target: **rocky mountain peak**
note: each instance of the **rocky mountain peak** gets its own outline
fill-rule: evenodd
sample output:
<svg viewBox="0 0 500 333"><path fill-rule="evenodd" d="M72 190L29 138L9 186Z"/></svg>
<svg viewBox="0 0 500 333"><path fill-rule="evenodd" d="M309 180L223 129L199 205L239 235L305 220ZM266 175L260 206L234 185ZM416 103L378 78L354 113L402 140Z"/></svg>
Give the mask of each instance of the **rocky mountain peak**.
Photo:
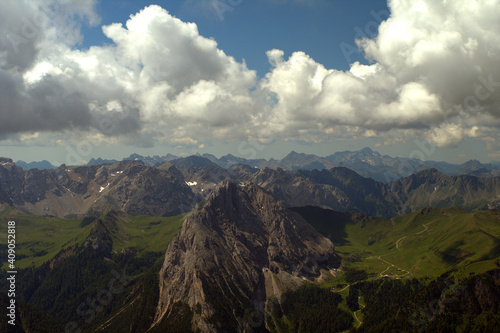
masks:
<svg viewBox="0 0 500 333"><path fill-rule="evenodd" d="M160 322L162 318L168 314L174 303L180 301L202 310L194 315L192 324L194 328L200 328L203 332L235 331L243 325L242 319L246 310L255 310L263 314L266 301L271 296L280 297L285 290L299 285L306 279L314 279L321 275L321 269L337 268L340 264L340 258L335 254L333 244L314 230L310 225L297 214L289 210L269 193L256 185L240 186L233 182L223 181L216 188L208 199L205 206L193 212L186 220L180 232L168 247L160 274L160 300L157 312L156 322ZM220 321L216 318L228 317L227 309L234 309L225 322Z"/></svg>
<svg viewBox="0 0 500 333"><path fill-rule="evenodd" d="M365 154L370 155L380 156L381 155L377 152L374 152L371 148L367 147L366 147L362 149L361 148L361 152Z"/></svg>
<svg viewBox="0 0 500 333"><path fill-rule="evenodd" d="M237 194L238 190L238 185L234 182L228 180L224 180L217 186L211 194L209 198L209 202L215 200L219 197L231 197Z"/></svg>

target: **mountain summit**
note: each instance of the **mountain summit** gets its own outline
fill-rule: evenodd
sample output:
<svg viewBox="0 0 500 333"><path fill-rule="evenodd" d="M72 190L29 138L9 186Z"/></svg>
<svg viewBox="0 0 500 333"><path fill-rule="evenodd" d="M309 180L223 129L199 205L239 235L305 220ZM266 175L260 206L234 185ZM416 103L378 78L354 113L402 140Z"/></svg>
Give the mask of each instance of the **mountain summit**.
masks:
<svg viewBox="0 0 500 333"><path fill-rule="evenodd" d="M192 323L194 329L198 328L205 332L234 331L245 328L244 316L250 312L257 313L263 319L266 300L273 296L280 298L285 289L299 286L304 280L321 277L321 269L337 268L340 264L340 258L335 254L332 242L321 235L297 214L287 209L269 193L256 185L239 186L232 182L224 181L212 193L204 207L192 213L186 220L180 232L168 247L160 274L160 295L156 318L156 325L170 315L178 302L184 303L195 310Z"/></svg>

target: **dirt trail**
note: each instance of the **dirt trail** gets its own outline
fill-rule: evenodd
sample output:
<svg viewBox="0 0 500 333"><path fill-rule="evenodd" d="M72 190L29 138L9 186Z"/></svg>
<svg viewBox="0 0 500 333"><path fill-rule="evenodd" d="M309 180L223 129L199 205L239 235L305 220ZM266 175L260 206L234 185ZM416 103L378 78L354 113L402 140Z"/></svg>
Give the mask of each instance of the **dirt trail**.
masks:
<svg viewBox="0 0 500 333"><path fill-rule="evenodd" d="M362 325L363 322L357 317L357 312L358 312L365 308L366 306L367 305L363 305L360 309L354 312L354 316L356 320L357 320L359 324L358 327ZM361 296L359 296L358 299L358 305L361 298Z"/></svg>
<svg viewBox="0 0 500 333"><path fill-rule="evenodd" d="M418 235L422 233L427 231L428 230L428 226L424 224L421 226L424 226L424 230L421 231L417 233L405 236L404 236L398 240L397 240L396 244L396 248L399 250L400 250L399 245L400 247L400 242L404 239L411 236Z"/></svg>

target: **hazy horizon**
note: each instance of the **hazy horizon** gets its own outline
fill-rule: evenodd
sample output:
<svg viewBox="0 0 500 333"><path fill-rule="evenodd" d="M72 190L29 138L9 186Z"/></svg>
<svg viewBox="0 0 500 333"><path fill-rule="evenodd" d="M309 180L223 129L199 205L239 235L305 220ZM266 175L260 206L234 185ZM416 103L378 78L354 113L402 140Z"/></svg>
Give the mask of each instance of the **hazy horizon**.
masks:
<svg viewBox="0 0 500 333"><path fill-rule="evenodd" d="M197 156L212 155L219 159L225 156L231 155L240 158L245 158L249 160L254 158L249 158L235 154L230 153L215 154L204 152L196 152L188 154L182 154L178 155L168 152L150 155L137 153L138 152L133 152L127 155L113 155L118 157L100 156L93 156L79 164L72 164L52 162L46 159L40 160L30 160L16 159L9 156L0 156L0 157L11 158L15 163L19 161L27 163L48 162L57 167L62 164L71 165L86 165L92 159L112 160L121 161L129 157L134 154L144 157L156 157L154 156L163 157L170 154L179 158L183 158L191 156ZM268 161L272 159L279 161L292 153L304 154L309 155L313 155L324 158L338 153L347 152L356 152L367 148L372 150L373 152L378 153L383 156L388 156L394 158L410 158L407 156L395 156L388 154L384 154L377 150L369 147L364 147L360 149L350 150L340 150L324 155L320 155L304 151L300 151L292 150L277 156L273 156L267 157L257 156L253 159L263 159ZM484 164L492 163L496 164L500 163L499 160L482 161L474 158L466 160L462 162L457 162L453 163L438 159L433 159L429 158L424 160L416 158L423 161L443 162L451 164L460 165L466 162L473 161L478 161ZM71 153L69 155L71 158L75 155Z"/></svg>

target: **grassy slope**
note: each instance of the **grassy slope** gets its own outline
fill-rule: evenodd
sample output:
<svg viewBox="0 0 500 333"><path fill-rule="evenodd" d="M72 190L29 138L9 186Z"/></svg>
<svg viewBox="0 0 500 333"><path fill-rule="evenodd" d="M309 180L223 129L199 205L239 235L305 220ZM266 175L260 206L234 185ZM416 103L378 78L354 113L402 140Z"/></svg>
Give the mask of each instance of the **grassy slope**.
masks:
<svg viewBox="0 0 500 333"><path fill-rule="evenodd" d="M472 272L478 273L495 268L500 260L500 211L481 211L470 213L458 208L447 209L422 209L409 215L399 216L391 220L378 219L364 216L360 214L342 214L330 211L325 211L298 209L300 213L324 235L329 235L336 244L336 251L345 259L353 255L361 259L353 258L354 262L344 261L348 266L365 270L380 277L381 273L385 275L411 277L436 277L452 269L457 269L459 274L464 276ZM368 245L370 238L375 241L372 245ZM331 279L336 283L341 282L337 279Z"/></svg>
<svg viewBox="0 0 500 333"><path fill-rule="evenodd" d="M118 223L119 231L113 234L113 251L119 251L126 248L133 247L138 251L139 255L144 252L151 251L156 252L160 251L162 252L166 250L169 243L177 233L182 226L186 214L170 217L138 216L133 216L121 213ZM106 219L106 214L101 218Z"/></svg>
<svg viewBox="0 0 500 333"><path fill-rule="evenodd" d="M7 229L7 221L16 220L16 267L21 268L32 266L38 267L53 257L62 250L76 244L82 244L86 239L92 227L92 223L84 227L80 227L82 219L62 219L23 214L12 208L8 208L0 212L0 244L4 248L7 241L6 233ZM119 251L125 248L134 247L140 254L149 251L165 251L168 244L182 225L185 215L170 217L131 216L124 214L120 214L118 231L113 236L113 250ZM3 269L7 269L7 261L2 259Z"/></svg>
<svg viewBox="0 0 500 333"><path fill-rule="evenodd" d="M0 228L2 236L0 239L0 244L4 246L7 242L6 232L7 230L7 222L11 220L16 221L16 267L23 268L33 265L38 266L54 257L61 249L69 247L73 245L82 243L86 238L91 227L79 228L81 219L65 219L44 217L32 215L23 214L12 208L8 208L0 213ZM7 269L7 264L4 258L2 261L3 269ZM26 256L26 258L20 258Z"/></svg>

